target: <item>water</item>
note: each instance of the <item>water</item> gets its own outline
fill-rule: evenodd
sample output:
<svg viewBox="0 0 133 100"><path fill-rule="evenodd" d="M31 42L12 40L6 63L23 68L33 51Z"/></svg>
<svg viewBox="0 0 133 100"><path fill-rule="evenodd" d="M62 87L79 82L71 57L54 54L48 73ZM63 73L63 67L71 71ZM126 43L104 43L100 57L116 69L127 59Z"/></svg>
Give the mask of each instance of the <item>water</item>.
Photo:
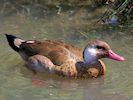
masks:
<svg viewBox="0 0 133 100"><path fill-rule="evenodd" d="M72 17L68 16L68 12L62 13L60 15L48 16L44 18L38 18L24 15L20 13L13 13L12 15L2 16L0 20L0 44L1 42L0 51L0 58L1 56L0 63L0 100L132 100L133 96L133 61L132 63L133 55L133 38L132 34L133 32L132 25L128 26L129 25L121 26L108 26L99 24L95 26L92 22L96 20L85 20L81 18L87 13L82 10L77 14ZM4 33L14 34L25 39L36 39L40 40L47 39L56 39L65 41L65 42L73 44L83 48L88 41L95 39L100 39L109 43L113 50L119 54L124 56L127 60L124 62L117 62L112 60L104 59L104 61L107 66L107 73L105 77L100 77L96 79L79 79L67 78L54 75L45 74L39 74L36 76L34 78L32 72L25 68L24 62L17 53L12 50L8 45L4 35Z"/></svg>

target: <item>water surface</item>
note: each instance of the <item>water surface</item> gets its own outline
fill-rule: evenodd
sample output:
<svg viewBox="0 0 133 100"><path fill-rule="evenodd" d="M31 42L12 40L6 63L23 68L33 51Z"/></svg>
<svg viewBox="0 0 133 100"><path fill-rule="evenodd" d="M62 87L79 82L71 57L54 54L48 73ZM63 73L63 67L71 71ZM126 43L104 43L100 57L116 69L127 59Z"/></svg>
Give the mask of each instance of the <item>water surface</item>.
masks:
<svg viewBox="0 0 133 100"><path fill-rule="evenodd" d="M132 25L119 26L97 25L92 24L91 21L93 22L95 20L86 20L82 19L81 21L82 16L76 15L72 17L68 16L68 12L64 12L66 13L61 13L61 15L57 15L40 19L34 17L26 16L22 14L18 13L13 14L9 16L2 16L0 20L0 44L1 42L0 51L0 58L1 56L0 63L0 100L132 100L133 96L133 61L132 63L133 55L133 30ZM107 59L103 59L107 67L107 73L105 77L100 77L96 79L77 79L61 77L55 75L43 74L39 74L34 78L32 72L25 68L24 62L16 52L9 47L5 38L4 33L14 34L25 39L36 39L40 40L49 39L62 40L68 43L70 43L79 47L82 48L86 45L88 41L95 39L100 39L109 43L113 50L119 54L124 56L127 60L124 62L119 62ZM83 12L85 11L80 11Z"/></svg>

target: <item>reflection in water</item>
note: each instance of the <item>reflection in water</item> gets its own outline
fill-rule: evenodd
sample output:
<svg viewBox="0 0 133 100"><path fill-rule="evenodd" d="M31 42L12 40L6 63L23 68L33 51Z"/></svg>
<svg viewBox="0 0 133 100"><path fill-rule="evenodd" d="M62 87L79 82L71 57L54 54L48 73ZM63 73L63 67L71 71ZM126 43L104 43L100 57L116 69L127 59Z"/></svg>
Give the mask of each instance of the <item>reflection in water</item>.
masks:
<svg viewBox="0 0 133 100"><path fill-rule="evenodd" d="M0 30L0 43L1 41L0 55L1 59L0 60L0 100L59 100L116 100L132 100L133 96L133 77L132 79L133 73L133 61L132 63L133 55L133 46L132 42L133 40L132 33L133 31L132 26L125 27L121 26L114 26L110 27L99 25L95 25L95 28L91 22L94 22L94 20L86 20L81 16L86 15L86 11L82 9L72 16L68 16L67 13L61 13L60 15L56 15L51 17L47 17L43 19L36 19L19 14L13 14L10 16L1 17ZM100 39L108 42L111 46L113 50L119 54L123 55L128 60L125 62L117 62L110 60L104 60L107 66L107 74L105 77L101 77L97 79L75 79L63 77L55 76L57 75L41 74L41 73L34 77L31 71L26 69L24 63L17 53L12 50L8 45L3 33L8 33L13 34L26 39L36 39L40 40L45 39L56 39L63 40L66 42L82 47L90 40L95 39ZM129 35L126 34L130 33Z"/></svg>

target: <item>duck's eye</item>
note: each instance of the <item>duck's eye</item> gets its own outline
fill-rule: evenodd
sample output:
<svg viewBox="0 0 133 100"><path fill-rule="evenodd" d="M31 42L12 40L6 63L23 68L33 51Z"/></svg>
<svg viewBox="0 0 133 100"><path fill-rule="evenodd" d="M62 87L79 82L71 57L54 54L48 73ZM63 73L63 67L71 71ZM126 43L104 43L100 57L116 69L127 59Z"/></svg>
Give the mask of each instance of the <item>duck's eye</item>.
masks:
<svg viewBox="0 0 133 100"><path fill-rule="evenodd" d="M100 49L105 50L105 48L101 46L96 46L97 49Z"/></svg>

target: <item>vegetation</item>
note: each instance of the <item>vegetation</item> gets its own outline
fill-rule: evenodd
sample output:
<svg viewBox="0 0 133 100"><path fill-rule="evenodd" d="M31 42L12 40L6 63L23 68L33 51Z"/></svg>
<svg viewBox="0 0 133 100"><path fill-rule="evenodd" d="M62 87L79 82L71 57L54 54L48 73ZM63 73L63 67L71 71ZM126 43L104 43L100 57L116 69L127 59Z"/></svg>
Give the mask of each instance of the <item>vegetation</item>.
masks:
<svg viewBox="0 0 133 100"><path fill-rule="evenodd" d="M60 12L66 11L72 9L86 9L88 12L91 8L92 12L97 9L100 9L101 7L105 7L106 10L101 9L101 12L105 11L103 12L105 13L101 13L103 14L98 16L102 16L100 20L101 22L101 20L106 23L106 21L108 25L108 20L112 20L112 18L118 18L115 20L117 20L122 23L126 21L130 21L131 22L133 18L133 4L132 0L1 0L0 2L0 6L3 8L0 10L1 14L6 13L7 15L14 11L18 11L17 12L29 15L41 16L53 14L60 14ZM31 11L37 11L37 13L35 14ZM76 13L74 12L76 11L72 12L70 13ZM45 15L44 13L45 11Z"/></svg>
<svg viewBox="0 0 133 100"><path fill-rule="evenodd" d="M106 13L104 17L104 19L111 18L114 16L117 16L120 22L123 23L126 21L130 21L133 20L133 2L130 0L116 0L116 2L114 2L111 4L109 4L109 10L106 12L104 13Z"/></svg>

